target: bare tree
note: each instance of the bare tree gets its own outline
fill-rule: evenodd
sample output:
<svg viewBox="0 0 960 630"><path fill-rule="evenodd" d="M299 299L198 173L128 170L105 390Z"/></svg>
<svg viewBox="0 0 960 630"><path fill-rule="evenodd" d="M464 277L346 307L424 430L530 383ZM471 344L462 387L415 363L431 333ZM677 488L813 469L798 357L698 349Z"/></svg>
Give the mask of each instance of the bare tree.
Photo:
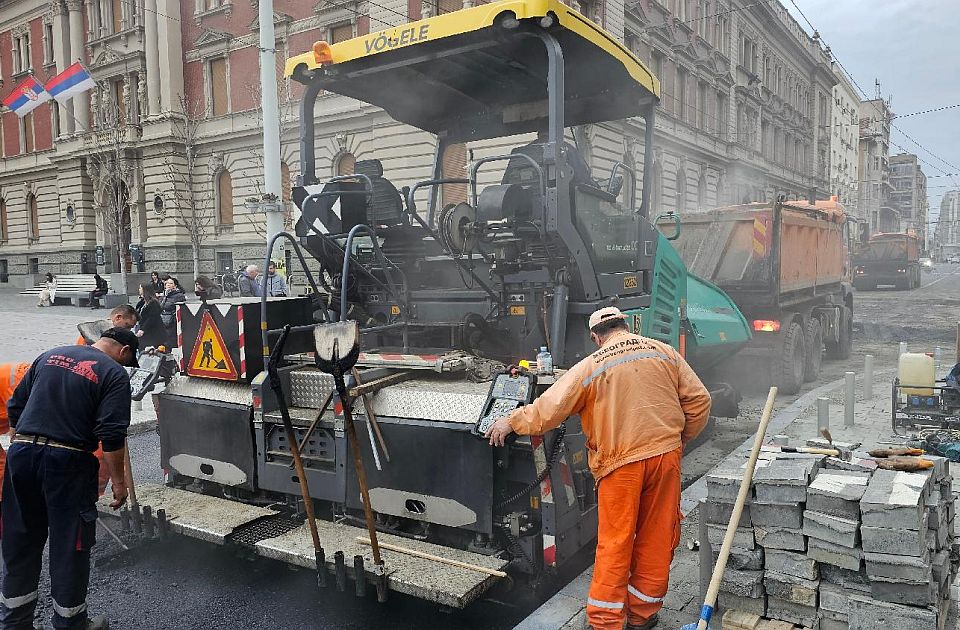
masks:
<svg viewBox="0 0 960 630"><path fill-rule="evenodd" d="M139 167L133 143L128 141L126 113L121 109L121 105L113 99L98 103L94 92L94 109L98 128L87 136L90 151L87 156L87 166L94 188L94 207L99 228L113 241L113 253L120 275L120 293L126 293L127 259L131 237L131 223L130 192L134 187Z"/></svg>
<svg viewBox="0 0 960 630"><path fill-rule="evenodd" d="M200 276L200 258L202 246L213 231L215 224L215 214L214 209L215 197L213 185L198 186L195 175L197 170L199 145L198 130L203 117L203 110L198 101L191 102L185 97L181 96L181 108L185 115L173 123L174 133L183 144L182 163L176 163L172 160L167 161L165 177L171 186L170 199L172 203L170 216L176 225L182 228L188 233L191 243L194 277Z"/></svg>

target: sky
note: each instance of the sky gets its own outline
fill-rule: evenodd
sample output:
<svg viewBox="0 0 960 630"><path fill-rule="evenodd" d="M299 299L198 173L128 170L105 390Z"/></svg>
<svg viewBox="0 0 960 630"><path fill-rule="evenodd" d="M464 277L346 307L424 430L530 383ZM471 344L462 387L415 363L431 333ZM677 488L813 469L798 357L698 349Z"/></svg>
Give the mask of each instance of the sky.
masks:
<svg viewBox="0 0 960 630"><path fill-rule="evenodd" d="M892 97L892 111L898 115L960 104L960 2L954 0L792 0L818 31L834 55L871 98L875 95L875 81L879 80L883 97ZM940 200L945 190L960 189L960 107L939 112L894 119L891 131L891 154L904 152L917 154L928 180L931 222L939 213ZM781 0L803 27L810 33L810 27L790 0Z"/></svg>

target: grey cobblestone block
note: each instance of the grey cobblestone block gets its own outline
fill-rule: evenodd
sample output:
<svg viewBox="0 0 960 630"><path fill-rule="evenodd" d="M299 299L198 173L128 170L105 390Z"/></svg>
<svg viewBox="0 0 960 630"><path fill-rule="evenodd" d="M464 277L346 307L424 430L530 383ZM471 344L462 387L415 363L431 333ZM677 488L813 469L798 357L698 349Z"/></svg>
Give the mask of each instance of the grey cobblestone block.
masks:
<svg viewBox="0 0 960 630"><path fill-rule="evenodd" d="M849 626L846 620L840 620L822 616L819 620L819 630L849 630Z"/></svg>
<svg viewBox="0 0 960 630"><path fill-rule="evenodd" d="M807 490L807 509L842 518L858 521L860 517L860 502L866 490L869 479L869 475L852 471L822 470L811 483Z"/></svg>
<svg viewBox="0 0 960 630"><path fill-rule="evenodd" d="M731 502L708 500L701 506L700 515L706 523L726 526L732 514L734 504ZM743 527L749 527L751 524L751 504L744 504L738 526Z"/></svg>
<svg viewBox="0 0 960 630"><path fill-rule="evenodd" d="M762 570L764 567L765 552L763 548L757 547L752 550L740 549L732 546L728 558L727 567L739 570ZM719 556L719 548L714 546L713 559L715 565Z"/></svg>
<svg viewBox="0 0 960 630"><path fill-rule="evenodd" d="M827 564L853 571L859 571L862 567L863 554L860 548L851 548L835 544L815 538L808 538L807 553L809 557L822 565Z"/></svg>
<svg viewBox="0 0 960 630"><path fill-rule="evenodd" d="M725 610L738 610L750 613L756 614L762 617L766 616L767 610L767 598L765 594L758 597L743 597L721 590L718 592L718 603L719 607Z"/></svg>
<svg viewBox="0 0 960 630"><path fill-rule="evenodd" d="M903 630L936 630L938 623L938 612L929 609L895 604L882 601L858 594L850 594L850 610L848 618L849 630L876 630L880 629Z"/></svg>
<svg viewBox="0 0 960 630"><path fill-rule="evenodd" d="M765 570L810 580L815 580L819 579L818 563L807 555L788 551L771 549L766 552Z"/></svg>
<svg viewBox="0 0 960 630"><path fill-rule="evenodd" d="M762 597L765 593L763 582L764 571L743 571L727 568L724 573L721 583L721 589L731 594L742 597L757 598Z"/></svg>
<svg viewBox="0 0 960 630"><path fill-rule="evenodd" d="M706 478L708 502L720 502L733 503L736 501L743 476L743 472L737 471L716 471L709 474ZM752 491L747 498L748 503L751 501Z"/></svg>
<svg viewBox="0 0 960 630"><path fill-rule="evenodd" d="M827 458L824 464L825 469L850 471L871 473L877 469L877 464L875 460L870 458L866 453L855 451L849 460L832 457Z"/></svg>
<svg viewBox="0 0 960 630"><path fill-rule="evenodd" d="M809 628L814 628L818 618L816 607L803 605L780 599L772 596L768 596L768 617L783 620Z"/></svg>
<svg viewBox="0 0 960 630"><path fill-rule="evenodd" d="M858 571L854 571L827 564L820 564L821 580L821 585L825 582L839 586L850 591L857 591L869 593L870 589L870 584L869 579L863 570Z"/></svg>
<svg viewBox="0 0 960 630"><path fill-rule="evenodd" d="M864 553L866 574L872 579L881 578L892 580L902 580L908 582L916 582L929 581L931 577L932 566L929 554L918 557L907 556L895 554Z"/></svg>
<svg viewBox="0 0 960 630"><path fill-rule="evenodd" d="M843 588L827 582L821 582L819 589L819 604L820 610L842 615L845 620L849 610L849 599L850 593Z"/></svg>
<svg viewBox="0 0 960 630"><path fill-rule="evenodd" d="M819 580L808 580L794 576L777 573L768 569L765 573L763 584L769 598L774 597L778 599L801 605L813 607L817 606Z"/></svg>
<svg viewBox="0 0 960 630"><path fill-rule="evenodd" d="M859 529L862 537L862 547L865 552L887 554L899 554L920 557L924 556L928 549L926 537L927 532L926 519L926 513L922 520L921 530L898 529L883 527L873 527L864 525Z"/></svg>
<svg viewBox="0 0 960 630"><path fill-rule="evenodd" d="M830 442L821 437L807 439L806 446L814 448L839 449L849 451L853 451L860 448L863 445L859 442L846 442L838 441Z"/></svg>
<svg viewBox="0 0 960 630"><path fill-rule="evenodd" d="M751 521L754 526L774 526L792 528L802 528L803 505L798 503L783 504L779 503L768 503L757 500L751 505Z"/></svg>
<svg viewBox="0 0 960 630"><path fill-rule="evenodd" d="M915 582L894 581L881 578L871 578L871 594L876 599L892 603L913 606L925 606L935 604L939 598L939 587L931 582L933 581Z"/></svg>
<svg viewBox="0 0 960 630"><path fill-rule="evenodd" d="M804 460L798 460L777 459L769 462L767 466L757 469L754 475L755 494L756 500L768 503L804 503L806 496L806 488L813 471L819 467L819 460L814 459Z"/></svg>
<svg viewBox="0 0 960 630"><path fill-rule="evenodd" d="M804 513L803 533L807 536L816 538L839 545L852 548L856 547L859 540L858 522L850 519L845 519L815 511L807 510Z"/></svg>
<svg viewBox="0 0 960 630"><path fill-rule="evenodd" d="M878 470L872 477L861 501L861 519L864 525L875 527L900 528L915 530L927 528L921 524L925 509L926 494L929 478L925 475L898 471Z"/></svg>
<svg viewBox="0 0 960 630"><path fill-rule="evenodd" d="M806 538L803 534L802 529L797 529L778 527L755 527L754 530L756 539L756 543L767 549L779 549L793 551L806 551L807 545Z"/></svg>
<svg viewBox="0 0 960 630"><path fill-rule="evenodd" d="M940 550L931 560L931 565L934 582L940 586L942 591L949 583L951 575L950 557L949 552L945 550Z"/></svg>
<svg viewBox="0 0 960 630"><path fill-rule="evenodd" d="M754 537L754 528L750 527L740 527L736 529L733 540L733 547L749 550L755 549L756 545ZM726 531L726 526L707 524L708 538L710 544L718 549L722 544Z"/></svg>

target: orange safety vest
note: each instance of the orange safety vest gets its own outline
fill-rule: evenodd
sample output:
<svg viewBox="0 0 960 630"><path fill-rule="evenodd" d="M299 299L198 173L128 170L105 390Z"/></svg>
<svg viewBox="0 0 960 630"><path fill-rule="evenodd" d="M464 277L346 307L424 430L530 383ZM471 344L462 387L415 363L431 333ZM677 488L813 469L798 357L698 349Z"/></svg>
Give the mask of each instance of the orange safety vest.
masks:
<svg viewBox="0 0 960 630"><path fill-rule="evenodd" d="M24 363L11 363L7 364L0 364L0 433L5 433L10 430L7 409L7 404L17 386L30 368L30 364Z"/></svg>

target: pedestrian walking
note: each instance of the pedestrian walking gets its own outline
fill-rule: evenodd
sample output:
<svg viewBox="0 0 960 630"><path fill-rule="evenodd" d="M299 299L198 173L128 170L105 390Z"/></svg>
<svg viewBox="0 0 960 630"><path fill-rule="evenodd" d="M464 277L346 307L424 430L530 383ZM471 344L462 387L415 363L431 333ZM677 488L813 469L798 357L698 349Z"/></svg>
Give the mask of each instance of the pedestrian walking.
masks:
<svg viewBox="0 0 960 630"><path fill-rule="evenodd" d="M44 285L40 292L37 306L40 307L53 306L56 298L56 292L57 284L55 276L48 271L45 275L45 280Z"/></svg>
<svg viewBox="0 0 960 630"><path fill-rule="evenodd" d="M267 275L265 279L266 289L267 295L271 297L287 297L287 286L284 277L277 272L275 263L271 262L268 266Z"/></svg>
<svg viewBox="0 0 960 630"><path fill-rule="evenodd" d="M164 290L163 281L161 275L158 271L152 271L149 285L150 285L152 293L159 298L163 294Z"/></svg>
<svg viewBox="0 0 960 630"><path fill-rule="evenodd" d="M537 400L496 421L486 433L491 445L502 446L508 434L538 435L557 427L571 415L580 415L589 450L589 463L598 488L598 538L594 569L586 607L588 624L596 630L621 630L626 617L628 630L648 629L655 625L667 591L670 565L680 536L681 447L701 432L709 417L711 399L708 391L678 352L665 343L629 333L623 313L614 306L595 311L589 318L590 336L600 349L570 368Z"/></svg>
<svg viewBox="0 0 960 630"><path fill-rule="evenodd" d="M205 276L198 276L195 280L195 289L196 295L204 301L223 298L223 290L208 278Z"/></svg>
<svg viewBox="0 0 960 630"><path fill-rule="evenodd" d="M166 333L161 317L161 306L153 290L152 283L140 284L139 291L141 296L136 307L137 319L137 324L134 330L142 347L147 347L151 346L156 347L165 343Z"/></svg>
<svg viewBox="0 0 960 630"><path fill-rule="evenodd" d="M248 265L238 278L238 286L240 297L261 297L261 289L260 285L257 281L260 271L256 265Z"/></svg>
<svg viewBox="0 0 960 630"><path fill-rule="evenodd" d="M100 276L99 273L94 273L94 280L96 284L96 288L89 293L89 298L91 309L95 309L100 308L98 299L108 293L108 285L105 279Z"/></svg>
<svg viewBox="0 0 960 630"><path fill-rule="evenodd" d="M8 404L9 423L16 431L9 450L3 482L2 537L2 597L0 601L0 627L7 629L33 629L43 551L49 537L50 573L54 628L108 629L109 625L103 617L88 619L86 600L90 566L90 550L96 539L97 461L92 452L102 443L111 481L114 510L125 503L128 491L124 479L124 446L130 419L131 395L128 375L123 366L137 366L138 339L130 330L110 328L91 346L63 346L46 352L36 359L17 387Z"/></svg>
<svg viewBox="0 0 960 630"><path fill-rule="evenodd" d="M6 435L11 432L7 412L7 404L17 386L29 369L31 364L23 363L0 364L0 435ZM2 477L6 460L6 453L0 448L0 480ZM2 484L0 484L0 499L2 499Z"/></svg>
<svg viewBox="0 0 960 630"><path fill-rule="evenodd" d="M160 300L161 316L161 321L164 327L165 333L165 342L168 348L173 348L177 346L176 323L176 312L178 304L182 304L186 302L185 294L178 284L175 278L170 277L164 282L165 291Z"/></svg>

